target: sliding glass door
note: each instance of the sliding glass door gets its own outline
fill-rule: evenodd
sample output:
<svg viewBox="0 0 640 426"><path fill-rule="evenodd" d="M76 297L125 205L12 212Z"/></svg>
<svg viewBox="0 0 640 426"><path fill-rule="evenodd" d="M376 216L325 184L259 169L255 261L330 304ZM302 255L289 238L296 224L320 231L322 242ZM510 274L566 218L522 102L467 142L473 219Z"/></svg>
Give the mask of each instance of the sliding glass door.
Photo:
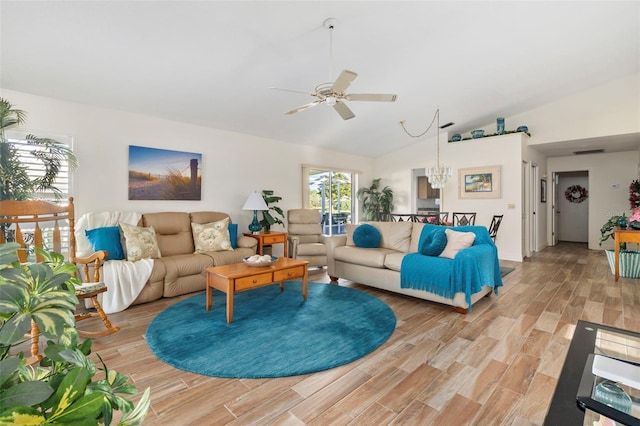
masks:
<svg viewBox="0 0 640 426"><path fill-rule="evenodd" d="M305 197L308 208L317 209L321 214L324 234L329 235L346 234L345 223L352 223L354 203L353 182L355 174L350 171L329 170L315 167L305 167L304 170L306 192Z"/></svg>

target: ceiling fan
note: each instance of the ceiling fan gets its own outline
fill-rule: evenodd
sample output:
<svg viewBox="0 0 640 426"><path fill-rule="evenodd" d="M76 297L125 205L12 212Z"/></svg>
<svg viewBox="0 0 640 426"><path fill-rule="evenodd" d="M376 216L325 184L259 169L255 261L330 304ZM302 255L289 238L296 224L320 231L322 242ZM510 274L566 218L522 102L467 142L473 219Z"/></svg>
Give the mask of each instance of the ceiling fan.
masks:
<svg viewBox="0 0 640 426"><path fill-rule="evenodd" d="M313 93L304 91L271 87L273 89L305 94L318 98L315 101L298 107L285 113L291 115L323 103L334 108L343 119L347 120L355 117L354 113L349 108L344 101L364 101L387 102L394 102L397 98L397 94L350 94L346 92L350 85L354 81L358 74L352 71L347 70L343 70L334 82L330 83L323 83L317 86ZM337 21L333 18L328 18L323 23L324 27L328 28L330 33L330 56L332 56L332 32Z"/></svg>

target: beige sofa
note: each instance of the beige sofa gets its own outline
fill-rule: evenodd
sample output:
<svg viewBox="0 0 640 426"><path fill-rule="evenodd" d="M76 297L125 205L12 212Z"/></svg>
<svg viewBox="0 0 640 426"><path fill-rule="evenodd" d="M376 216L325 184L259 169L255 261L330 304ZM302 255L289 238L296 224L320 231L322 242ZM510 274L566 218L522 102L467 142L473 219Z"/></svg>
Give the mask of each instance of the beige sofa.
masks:
<svg viewBox="0 0 640 426"><path fill-rule="evenodd" d="M223 251L199 253L194 253L194 242L191 223L203 224L222 220L229 216L225 213L219 212L208 211L191 213L175 212L148 213L143 215L139 225L146 227L150 226L154 228L161 257L154 260L150 278L138 296L134 301L133 305L149 302L164 297L172 297L204 290L206 283L206 278L202 271L208 267L241 262L244 257L250 256L256 253L257 240L238 233L237 248L232 251Z"/></svg>
<svg viewBox="0 0 640 426"><path fill-rule="evenodd" d="M446 298L427 291L410 288L401 288L401 267L404 256L410 253L418 252L420 238L424 226L435 226L422 223L404 222L367 222L375 227L381 233L381 241L378 248L361 248L354 245L352 237L354 229L357 225L347 225L347 235L331 236L326 239L328 263L327 267L328 275L332 281L336 281L340 278L389 291L453 306L461 313L466 313L470 308L467 295L463 292L457 292L453 298ZM482 286L480 291L471 295L470 300L472 304L493 291L493 286ZM442 264L442 257L433 262ZM501 279L496 287L502 285Z"/></svg>

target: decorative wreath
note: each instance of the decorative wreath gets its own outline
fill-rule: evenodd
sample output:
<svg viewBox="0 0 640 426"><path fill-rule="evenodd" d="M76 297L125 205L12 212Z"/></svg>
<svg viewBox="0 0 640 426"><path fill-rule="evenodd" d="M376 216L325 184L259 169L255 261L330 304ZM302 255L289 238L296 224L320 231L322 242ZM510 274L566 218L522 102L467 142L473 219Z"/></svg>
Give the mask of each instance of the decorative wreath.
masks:
<svg viewBox="0 0 640 426"><path fill-rule="evenodd" d="M579 185L572 185L566 189L564 195L567 200L573 203L580 203L588 198L588 194L587 190L583 187Z"/></svg>

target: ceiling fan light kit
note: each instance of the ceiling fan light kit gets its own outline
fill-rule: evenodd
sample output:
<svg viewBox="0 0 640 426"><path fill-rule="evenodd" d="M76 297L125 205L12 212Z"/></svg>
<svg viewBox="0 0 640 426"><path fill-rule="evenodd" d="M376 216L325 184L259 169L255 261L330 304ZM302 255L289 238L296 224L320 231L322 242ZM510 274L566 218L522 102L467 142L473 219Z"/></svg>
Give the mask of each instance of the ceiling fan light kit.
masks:
<svg viewBox="0 0 640 426"><path fill-rule="evenodd" d="M395 102L397 98L397 94L350 94L346 92L358 74L349 70L343 70L333 83L323 83L316 86L313 93L297 90L271 87L271 89L307 94L318 98L315 101L298 107L285 113L287 115L291 115L323 103L334 108L334 109L345 121L356 116L343 101ZM329 30L330 38L330 68L332 67L332 53L333 49L332 36L332 32L338 22L335 18L328 18L323 22L323 26ZM332 78L332 73L330 69L330 80Z"/></svg>

